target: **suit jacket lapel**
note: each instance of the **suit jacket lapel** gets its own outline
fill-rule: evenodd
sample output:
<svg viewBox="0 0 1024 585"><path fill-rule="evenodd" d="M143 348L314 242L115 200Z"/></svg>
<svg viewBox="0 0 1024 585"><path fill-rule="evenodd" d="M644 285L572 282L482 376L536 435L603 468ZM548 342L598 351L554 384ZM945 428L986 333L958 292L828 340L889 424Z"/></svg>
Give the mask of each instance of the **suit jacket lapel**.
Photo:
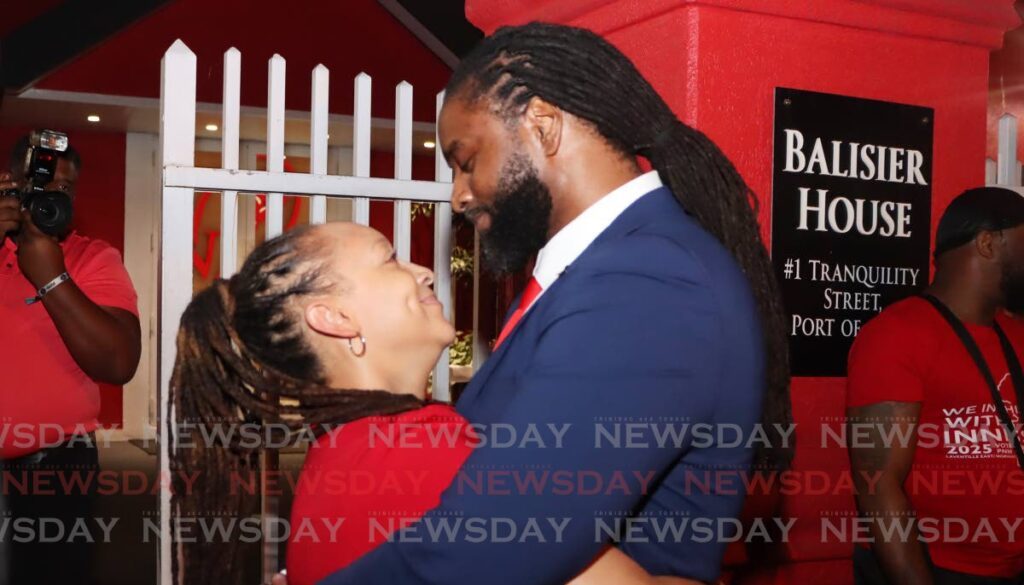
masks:
<svg viewBox="0 0 1024 585"><path fill-rule="evenodd" d="M571 265L566 268L566 273L574 266L582 263L605 243L631 231L661 214L664 205L678 205L672 193L664 186L649 193L630 206L605 229L581 254ZM458 410L463 413L471 411L474 405L484 393L488 380L521 337L517 335L524 326L527 319L538 310L535 305L522 319L515 329L503 343L486 361L479 371L475 373L457 404ZM567 284L564 275L558 278L536 303L552 302L557 297L560 286ZM521 299L522 292L512 306L516 307Z"/></svg>

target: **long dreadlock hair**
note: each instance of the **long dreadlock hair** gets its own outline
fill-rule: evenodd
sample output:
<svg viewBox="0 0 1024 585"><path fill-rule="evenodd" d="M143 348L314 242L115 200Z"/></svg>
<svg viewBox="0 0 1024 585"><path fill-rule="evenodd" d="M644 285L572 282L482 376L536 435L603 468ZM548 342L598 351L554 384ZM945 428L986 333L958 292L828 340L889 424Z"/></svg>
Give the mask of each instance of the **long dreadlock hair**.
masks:
<svg viewBox="0 0 1024 585"><path fill-rule="evenodd" d="M594 130L625 157L644 156L659 173L686 211L693 216L731 252L751 283L760 312L767 357L766 392L761 421L771 444L756 453L756 464L776 468L789 466L793 452L776 425L791 425L788 346L779 287L766 249L761 239L756 217L757 199L723 152L703 133L682 123L626 56L595 33L583 29L537 22L521 26L502 28L476 46L461 62L446 87L446 99L490 100L505 121L517 119L535 96L591 124Z"/></svg>
<svg viewBox="0 0 1024 585"><path fill-rule="evenodd" d="M323 249L311 227L301 227L266 241L251 252L240 271L228 281L220 280L196 295L183 313L177 340L177 355L170 385L172 409L167 415L172 434L173 497L172 504L173 517L214 516L243 519L256 514L258 495L239 486L238 478L252 478L259 472L259 445L235 431L243 425L254 425L262 437L267 424L294 432L326 423L342 423L372 415L390 415L421 407L425 403L416 397L377 390L336 389L327 386L321 363L304 338L296 300L308 295L325 292L338 285L324 277ZM240 584L244 552L235 536L226 542L178 542L172 565L174 579L205 583ZM209 444L202 439L217 436L220 444ZM199 433L200 426L211 432Z"/></svg>

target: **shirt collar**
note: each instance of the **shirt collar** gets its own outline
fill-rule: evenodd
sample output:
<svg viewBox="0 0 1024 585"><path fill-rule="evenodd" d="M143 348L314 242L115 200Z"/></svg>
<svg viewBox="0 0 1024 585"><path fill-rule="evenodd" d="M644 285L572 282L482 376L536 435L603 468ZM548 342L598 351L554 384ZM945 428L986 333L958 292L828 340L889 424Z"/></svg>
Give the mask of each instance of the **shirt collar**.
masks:
<svg viewBox="0 0 1024 585"><path fill-rule="evenodd" d="M663 185L657 171L652 170L618 187L591 205L554 235L539 252L533 273L534 277L542 287L542 292L551 286L561 273L623 212L641 197Z"/></svg>

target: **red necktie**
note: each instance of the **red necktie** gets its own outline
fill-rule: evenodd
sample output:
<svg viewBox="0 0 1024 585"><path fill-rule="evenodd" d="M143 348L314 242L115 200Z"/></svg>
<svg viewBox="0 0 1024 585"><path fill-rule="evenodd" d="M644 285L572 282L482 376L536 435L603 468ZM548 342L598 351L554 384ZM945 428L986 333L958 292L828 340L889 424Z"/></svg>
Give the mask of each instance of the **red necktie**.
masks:
<svg viewBox="0 0 1024 585"><path fill-rule="evenodd" d="M518 306L508 319L494 345L494 351L498 348L503 341L511 332L529 307L538 296L542 290L542 288L537 280L531 277L527 284Z"/></svg>

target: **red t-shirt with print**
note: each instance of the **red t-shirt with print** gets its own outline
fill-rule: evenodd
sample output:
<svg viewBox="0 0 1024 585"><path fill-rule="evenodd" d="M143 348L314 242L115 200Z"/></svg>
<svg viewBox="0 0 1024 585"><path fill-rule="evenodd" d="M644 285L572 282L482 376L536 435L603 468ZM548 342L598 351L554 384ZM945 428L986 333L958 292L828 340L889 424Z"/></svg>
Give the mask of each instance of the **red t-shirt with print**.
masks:
<svg viewBox="0 0 1024 585"><path fill-rule="evenodd" d="M941 568L978 575L1008 577L1024 572L1024 477L998 415L986 381L950 325L928 301L916 296L895 303L865 325L850 349L846 406L855 407L884 401L921 402L913 466L904 486L919 521L920 531L934 563ZM1017 399L999 340L993 327L964 323L989 366L1013 423L1019 420ZM1024 363L1024 323L1002 313L996 318L1014 347L1018 357Z"/></svg>

